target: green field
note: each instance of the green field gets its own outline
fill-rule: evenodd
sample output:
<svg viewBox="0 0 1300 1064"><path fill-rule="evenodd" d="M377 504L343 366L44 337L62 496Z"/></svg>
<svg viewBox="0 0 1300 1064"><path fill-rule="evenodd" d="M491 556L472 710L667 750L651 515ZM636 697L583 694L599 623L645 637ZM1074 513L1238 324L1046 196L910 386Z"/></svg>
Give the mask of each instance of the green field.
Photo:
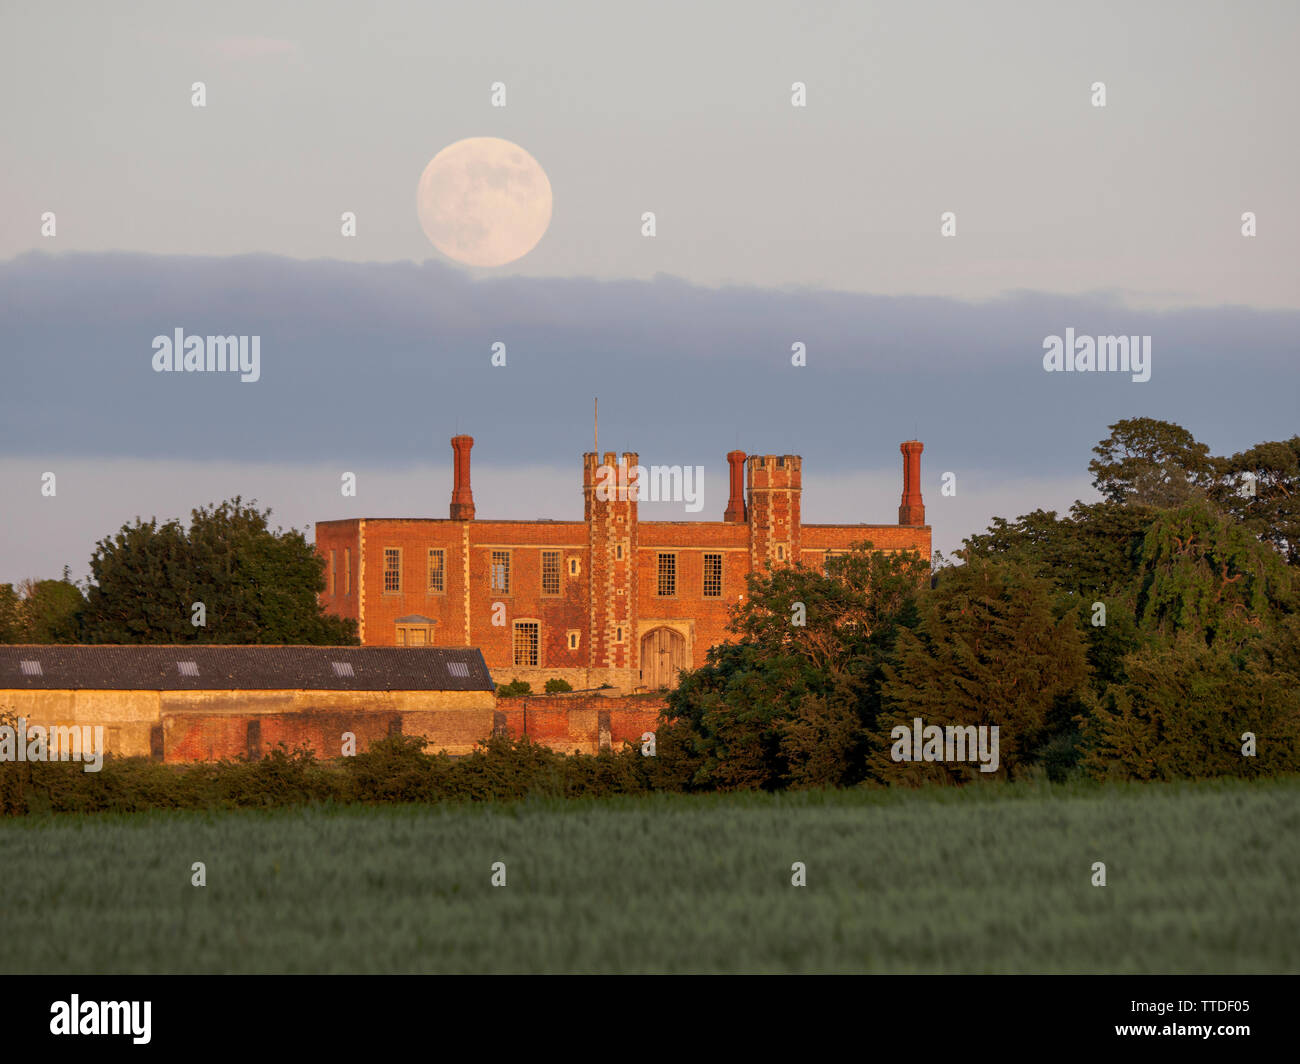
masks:
<svg viewBox="0 0 1300 1064"><path fill-rule="evenodd" d="M315 808L282 811L25 817L0 822L0 910L4 916L0 971L59 973L184 972L1296 972L1300 962L1300 778L1268 782L1124 785L995 784L923 791L875 790L430 806ZM207 887L190 886L193 861L206 862ZM507 886L491 886L491 865L506 861ZM1108 886L1091 886L1094 861L1106 862ZM807 866L807 887L791 886L791 864Z"/></svg>

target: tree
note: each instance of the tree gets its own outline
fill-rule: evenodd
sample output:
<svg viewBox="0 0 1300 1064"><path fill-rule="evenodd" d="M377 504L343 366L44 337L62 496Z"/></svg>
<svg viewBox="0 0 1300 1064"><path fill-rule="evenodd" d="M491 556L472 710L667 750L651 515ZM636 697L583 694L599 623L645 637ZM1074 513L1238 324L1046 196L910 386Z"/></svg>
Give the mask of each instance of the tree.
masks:
<svg viewBox="0 0 1300 1064"><path fill-rule="evenodd" d="M1137 549L1157 511L1144 506L1105 502L1094 504L1074 503L1068 516L1059 519L1054 511L1038 510L1010 522L995 516L987 533L967 537L960 555L967 559L983 558L1012 560L1026 565L1051 580L1062 593L1089 600L1127 584L1133 575Z"/></svg>
<svg viewBox="0 0 1300 1064"><path fill-rule="evenodd" d="M1222 643L1235 650L1247 643L1257 643L1273 623L1296 608L1293 573L1276 553L1239 524L1218 512L1204 500L1163 512L1150 524L1139 554L1136 614L1140 627L1166 640L1189 631L1207 648Z"/></svg>
<svg viewBox="0 0 1300 1064"><path fill-rule="evenodd" d="M1091 681L1098 692L1109 683L1121 678L1123 658L1138 647L1140 640L1136 619L1139 554L1147 532L1159 510L1107 501L1094 504L1075 503L1066 517L1058 518L1054 512L1039 510L1019 518L1014 524L995 517L987 533L966 538L962 554L965 558L1011 561L1021 564L1050 582L1055 592L1054 613L1076 608L1083 623Z"/></svg>
<svg viewBox="0 0 1300 1064"><path fill-rule="evenodd" d="M1300 626L1294 574L1273 548L1204 500L1161 512L1152 523L1139 550L1135 598L1139 640L1104 687L1086 701L1089 707L1083 722L1084 767L1096 778L1158 779L1269 775L1300 770ZM1243 755L1246 733L1254 735L1255 756Z"/></svg>
<svg viewBox="0 0 1300 1064"><path fill-rule="evenodd" d="M0 584L0 644L14 644L27 642L25 618L22 609L22 599L11 583Z"/></svg>
<svg viewBox="0 0 1300 1064"><path fill-rule="evenodd" d="M46 644L79 642L86 600L79 588L71 582L67 569L61 580L24 581L22 587L26 642Z"/></svg>
<svg viewBox="0 0 1300 1064"><path fill-rule="evenodd" d="M1092 449L1098 457L1089 462L1089 469L1094 475L1093 485L1109 502L1158 507L1175 506L1204 491L1212 484L1215 468L1206 446L1197 442L1190 432L1173 423L1149 418L1123 419L1110 426L1111 434Z"/></svg>
<svg viewBox="0 0 1300 1064"><path fill-rule="evenodd" d="M1217 481L1210 494L1217 504L1253 533L1276 548L1292 566L1300 564L1300 435L1286 441L1262 443L1228 458L1216 459Z"/></svg>
<svg viewBox="0 0 1300 1064"><path fill-rule="evenodd" d="M159 525L156 519L124 526L114 536L100 541L91 560L92 579L85 621L86 640L101 643L356 644L356 622L325 614L318 597L325 587L324 562L300 532L269 528L270 509L262 512L238 498L193 511L188 532L176 519Z"/></svg>
<svg viewBox="0 0 1300 1064"><path fill-rule="evenodd" d="M917 622L916 598L928 581L929 563L914 553L885 554L871 551L870 544L858 544L847 554L828 559L824 572L797 565L750 575L745 599L734 608L729 628L737 640L713 647L704 666L685 675L679 688L670 694L666 716L677 720L674 739L696 767L692 785L725 789L849 785L865 778L869 732L879 708L881 669L902 629Z"/></svg>
<svg viewBox="0 0 1300 1064"><path fill-rule="evenodd" d="M75 643L79 641L86 601L80 589L71 581L67 567L61 580L23 580L17 590L10 584L0 585L0 643Z"/></svg>
<svg viewBox="0 0 1300 1064"><path fill-rule="evenodd" d="M1147 647L1129 656L1126 682L1110 686L1092 709L1084 725L1085 767L1095 778L1144 780L1230 776L1249 777L1300 772L1300 696L1294 671L1288 672L1266 654L1242 657L1223 645L1208 648L1197 634L1188 630L1167 643ZM1254 754L1245 755L1247 735L1253 738Z"/></svg>
<svg viewBox="0 0 1300 1064"><path fill-rule="evenodd" d="M1082 693L1089 673L1074 610L1054 617L1051 585L1022 563L975 559L949 573L921 602L919 625L899 633L896 664L884 666L884 706L877 728L873 764L879 777L888 781L929 777L955 779L978 776L978 764L918 764L892 761L890 736L893 728L920 718L925 726L998 726L1000 765L1012 776L1035 750L1068 724L1073 706Z"/></svg>

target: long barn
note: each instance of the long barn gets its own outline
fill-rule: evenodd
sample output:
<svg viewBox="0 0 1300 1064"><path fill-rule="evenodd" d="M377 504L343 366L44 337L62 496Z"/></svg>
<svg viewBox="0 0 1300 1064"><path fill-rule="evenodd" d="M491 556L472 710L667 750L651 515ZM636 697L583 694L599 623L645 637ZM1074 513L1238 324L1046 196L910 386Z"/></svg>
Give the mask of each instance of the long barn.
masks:
<svg viewBox="0 0 1300 1064"><path fill-rule="evenodd" d="M494 731L495 690L480 650L471 647L439 648L177 645L157 646L81 645L0 645L0 715L11 714L40 727L103 726L106 753L171 761L210 760L244 755L257 757L284 741L290 748L305 744L324 757L340 757L347 733L353 735L358 753L376 739L395 732L429 738L431 750L463 755Z"/></svg>

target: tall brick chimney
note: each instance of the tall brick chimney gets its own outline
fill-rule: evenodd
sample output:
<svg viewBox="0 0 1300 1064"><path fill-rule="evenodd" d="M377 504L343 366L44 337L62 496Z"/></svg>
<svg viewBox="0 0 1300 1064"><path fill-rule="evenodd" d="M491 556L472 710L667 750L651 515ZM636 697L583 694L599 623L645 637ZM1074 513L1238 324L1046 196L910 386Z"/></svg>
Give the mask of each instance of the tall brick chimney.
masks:
<svg viewBox="0 0 1300 1064"><path fill-rule="evenodd" d="M474 441L472 437L467 435L458 435L451 438L451 444L454 454L454 481L450 507L450 520L473 520L475 516L475 507L472 494L470 468L470 454Z"/></svg>
<svg viewBox="0 0 1300 1064"><path fill-rule="evenodd" d="M900 443L900 450L904 457L903 470L903 490L899 512L899 524L903 526L925 526L925 512L920 485L920 457L923 450L923 442L912 440Z"/></svg>
<svg viewBox="0 0 1300 1064"><path fill-rule="evenodd" d="M744 469L746 458L745 452L735 450L726 455L730 470L730 495L728 504L724 514L724 522L744 523L747 519L744 497Z"/></svg>

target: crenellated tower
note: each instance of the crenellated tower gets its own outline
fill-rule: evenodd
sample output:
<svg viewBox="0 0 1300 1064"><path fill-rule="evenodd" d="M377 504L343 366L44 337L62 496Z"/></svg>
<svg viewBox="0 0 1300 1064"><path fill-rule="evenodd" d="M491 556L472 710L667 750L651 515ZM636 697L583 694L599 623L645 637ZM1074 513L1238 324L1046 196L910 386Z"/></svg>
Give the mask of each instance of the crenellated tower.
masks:
<svg viewBox="0 0 1300 1064"><path fill-rule="evenodd" d="M752 455L747 458L750 565L753 571L760 572L770 564L774 567L795 562L799 556L801 533L800 501L801 497L801 460L799 456Z"/></svg>

